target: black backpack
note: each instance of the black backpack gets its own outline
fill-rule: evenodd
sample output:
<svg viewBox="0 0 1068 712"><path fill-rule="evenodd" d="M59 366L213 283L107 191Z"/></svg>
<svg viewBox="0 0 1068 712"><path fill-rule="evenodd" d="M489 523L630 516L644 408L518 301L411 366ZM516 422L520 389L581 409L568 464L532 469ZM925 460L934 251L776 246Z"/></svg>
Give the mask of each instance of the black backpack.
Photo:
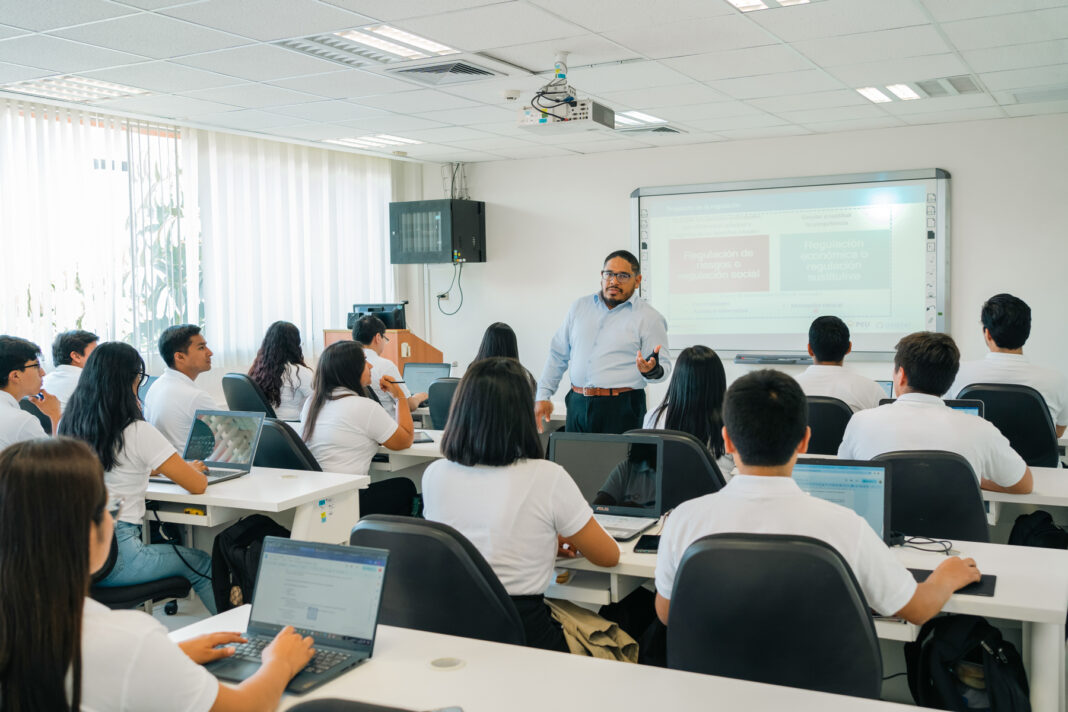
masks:
<svg viewBox="0 0 1068 712"><path fill-rule="evenodd" d="M253 594L263 541L266 536L290 537L290 531L263 514L253 514L242 519L219 533L214 542L212 553L212 584L217 610L222 612L251 601Z"/></svg>
<svg viewBox="0 0 1068 712"><path fill-rule="evenodd" d="M1020 655L1012 644L1004 641L1000 631L981 617L968 615L950 615L932 619L923 625L916 641L904 645L910 690L917 705L966 712L980 706L976 704L985 695L987 702L985 707L993 712L1030 712L1028 684ZM976 691L959 680L967 667L974 671L981 669L985 682L985 690ZM965 695L972 697L970 707Z"/></svg>
<svg viewBox="0 0 1068 712"><path fill-rule="evenodd" d="M1054 523L1052 517L1047 511L1038 510L1031 513L1018 516L1011 531L1008 544L1013 545L1060 549L1068 549L1068 532Z"/></svg>

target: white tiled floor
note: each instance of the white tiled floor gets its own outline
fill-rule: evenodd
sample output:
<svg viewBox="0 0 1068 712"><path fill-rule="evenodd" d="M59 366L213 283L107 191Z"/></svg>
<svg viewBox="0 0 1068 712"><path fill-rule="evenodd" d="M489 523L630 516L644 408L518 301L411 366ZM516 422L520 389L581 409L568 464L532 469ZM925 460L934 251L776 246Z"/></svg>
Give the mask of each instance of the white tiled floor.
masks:
<svg viewBox="0 0 1068 712"><path fill-rule="evenodd" d="M165 615L163 602L153 607L153 616L167 627L170 632L209 617L209 613L197 596L191 594L188 598L178 600L178 613L172 616Z"/></svg>

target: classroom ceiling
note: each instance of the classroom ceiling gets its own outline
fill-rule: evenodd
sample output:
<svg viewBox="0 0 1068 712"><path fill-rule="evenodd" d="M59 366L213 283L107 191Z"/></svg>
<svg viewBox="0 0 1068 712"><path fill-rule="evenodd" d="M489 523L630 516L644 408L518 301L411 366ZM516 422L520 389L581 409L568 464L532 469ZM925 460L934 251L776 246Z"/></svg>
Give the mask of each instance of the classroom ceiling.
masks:
<svg viewBox="0 0 1068 712"><path fill-rule="evenodd" d="M72 75L134 87L146 93L90 102L85 106L194 125L314 142L385 134L420 143L389 144L369 152L387 155L400 149L413 158L435 162L478 161L559 156L649 147L1068 112L1068 0L825 0L743 13L725 0L201 0L1 0L0 5L0 86L0 94L10 97L11 82ZM581 98L592 98L620 112L639 111L657 117L681 133L533 133L516 127L520 109L550 77L556 51L569 51L569 81ZM419 35L462 52L384 63L322 49L338 32L380 25ZM458 59L502 75L452 84L431 86L393 71ZM927 86L932 95L918 100L872 103L855 89L893 85ZM521 101L507 101L506 90L521 90ZM318 55L299 51L314 45Z"/></svg>

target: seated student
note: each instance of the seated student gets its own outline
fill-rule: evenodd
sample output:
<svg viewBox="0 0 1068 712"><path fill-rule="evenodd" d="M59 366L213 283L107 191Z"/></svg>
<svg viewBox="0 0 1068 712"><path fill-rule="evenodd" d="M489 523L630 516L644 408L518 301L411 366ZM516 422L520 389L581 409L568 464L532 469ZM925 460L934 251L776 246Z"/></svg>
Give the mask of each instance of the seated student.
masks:
<svg viewBox="0 0 1068 712"><path fill-rule="evenodd" d="M52 344L52 355L55 368L44 377L43 385L46 390L60 400L61 411L65 407L78 383L86 360L97 344L99 337L91 332L80 330L72 330L58 334Z"/></svg>
<svg viewBox="0 0 1068 712"><path fill-rule="evenodd" d="M0 613L5 623L0 629L0 694L6 710L140 710L196 712L275 709L289 680L307 664L314 652L311 638L302 637L287 626L263 652L263 665L252 677L237 687L222 685L201 665L234 654L230 643L245 642L237 632L210 633L175 645L168 637L167 629L151 616L139 611L113 611L86 596L91 572L100 569L108 557L114 531L100 464L86 444L63 437L16 444L0 453L0 590Z"/></svg>
<svg viewBox="0 0 1068 712"><path fill-rule="evenodd" d="M401 450L410 447L413 441L414 430L408 403L399 386L387 376L378 377L379 386L394 398L398 404L396 421L380 405L366 395L365 388L375 376L360 344L351 340L332 344L323 351L315 373L312 396L306 401L300 417L302 437L324 471L361 475L366 475L380 444L392 450Z"/></svg>
<svg viewBox="0 0 1068 712"><path fill-rule="evenodd" d="M1031 331L1031 311L1028 305L1020 299L1009 294L998 294L987 300L982 307L981 316L984 340L989 351L983 360L961 363L959 372L949 391L955 397L965 386L978 383L1003 383L1029 386L1041 394L1050 412L1058 438L1063 436L1068 426L1068 378L1059 371L1031 364L1022 351Z"/></svg>
<svg viewBox="0 0 1068 712"><path fill-rule="evenodd" d="M144 400L144 417L152 425L178 450L184 449L197 409L218 410L219 406L210 395L196 386L194 382L199 375L210 370L212 353L208 347L199 327L191 324L167 327L161 335L158 344L160 353L167 367L163 374L150 386Z"/></svg>
<svg viewBox="0 0 1068 712"><path fill-rule="evenodd" d="M78 386L71 399L60 425L59 433L83 440L94 450L105 470L105 480L111 501L119 504L115 532L119 556L112 571L98 586L124 586L151 581L170 576L179 576L188 579L207 609L213 613L216 609L210 577L211 557L202 551L165 544L145 545L142 540L142 522L145 516L145 495L151 473L161 473L194 494L204 493L207 483L202 462L186 463L161 433L143 418L137 396L137 390L145 376L145 366L140 354L130 345L120 342L107 342L97 347L88 359Z"/></svg>
<svg viewBox="0 0 1068 712"><path fill-rule="evenodd" d="M401 374L396 364L381 355L388 341L384 321L373 315L366 315L359 319L353 329L353 339L363 347L366 360L372 367L375 375L369 386L376 399L392 418L398 419L397 399L379 384L382 377L387 377L392 381L401 382ZM407 401L409 411L416 409L428 398L426 393L412 394L405 384L397 382L396 386Z"/></svg>
<svg viewBox="0 0 1068 712"><path fill-rule="evenodd" d="M671 429L689 433L708 446L716 461L721 474L729 478L735 467L732 456L725 452L722 436L722 407L726 386L726 378L724 368L718 354L707 346L698 345L685 348L679 355L664 399L661 404L646 415L643 425L645 429Z"/></svg>
<svg viewBox="0 0 1068 712"><path fill-rule="evenodd" d="M517 338L515 332L508 324L501 322L496 322L488 326L485 331L477 353L472 363L488 358L497 357L512 358L519 361ZM537 382L532 373L527 369L528 374L532 389L536 394Z"/></svg>
<svg viewBox="0 0 1068 712"><path fill-rule="evenodd" d="M854 412L877 407L880 400L886 397L882 388L873 380L844 367L844 358L852 349L848 326L837 316L822 316L815 319L810 326L809 333L808 353L813 357L814 365L810 366L796 378L806 395L838 398L846 403Z"/></svg>
<svg viewBox="0 0 1068 712"><path fill-rule="evenodd" d="M924 583L919 584L863 518L842 506L806 494L790 477L798 456L806 451L810 437L805 396L797 383L787 375L770 369L755 371L735 381L727 392L724 409L724 439L728 452L733 453L739 472L721 491L682 503L667 519L660 539L655 578L657 615L666 625L678 567L687 548L697 539L715 533L781 534L814 537L837 549L852 570L869 605L881 615L895 615L919 625L936 614L956 590L981 578L973 560L954 557L943 560Z"/></svg>
<svg viewBox="0 0 1068 712"><path fill-rule="evenodd" d="M1030 493L1032 489L1032 473L1022 458L1011 447L1008 441L992 423L976 416L956 411L948 407L941 398L952 382L959 365L959 352L951 337L943 333L917 332L902 338L897 344L894 362L894 391L898 397L894 403L856 413L848 423L837 455L843 459L868 460L880 454L900 450L942 450L959 454L970 463L983 489L1016 494Z"/></svg>
<svg viewBox="0 0 1068 712"><path fill-rule="evenodd" d="M42 389L42 377L44 372L40 364L40 350L37 345L22 338L0 335L0 448L19 442L52 434L60 418L60 405L58 399ZM52 428L46 433L37 417L21 409L18 401L28 397L47 416L52 420Z"/></svg>
<svg viewBox="0 0 1068 712"><path fill-rule="evenodd" d="M433 462L425 471L422 482L425 518L450 525L468 538L486 559L515 603L523 622L528 646L567 652L568 648L560 626L551 616L543 595L552 582L556 554L574 556L577 550L596 565L609 567L618 564L619 547L592 516L592 509L564 468L545 460L535 424L533 397L525 370L514 358L492 358L472 363L458 386L440 447L446 459Z"/></svg>
<svg viewBox="0 0 1068 712"><path fill-rule="evenodd" d="M268 327L262 343L248 372L248 377L259 386L278 418L284 420L297 420L304 403L312 392L313 373L304 360L299 329L293 323L277 320Z"/></svg>

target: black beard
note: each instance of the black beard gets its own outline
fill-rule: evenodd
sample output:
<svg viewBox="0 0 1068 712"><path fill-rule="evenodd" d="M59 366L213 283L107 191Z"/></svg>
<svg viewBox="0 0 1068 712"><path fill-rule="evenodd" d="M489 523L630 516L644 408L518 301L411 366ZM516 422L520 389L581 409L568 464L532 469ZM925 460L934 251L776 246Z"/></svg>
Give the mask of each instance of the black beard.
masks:
<svg viewBox="0 0 1068 712"><path fill-rule="evenodd" d="M614 299L607 296L604 290L602 290L601 296L606 305L612 308L625 302L627 299Z"/></svg>

